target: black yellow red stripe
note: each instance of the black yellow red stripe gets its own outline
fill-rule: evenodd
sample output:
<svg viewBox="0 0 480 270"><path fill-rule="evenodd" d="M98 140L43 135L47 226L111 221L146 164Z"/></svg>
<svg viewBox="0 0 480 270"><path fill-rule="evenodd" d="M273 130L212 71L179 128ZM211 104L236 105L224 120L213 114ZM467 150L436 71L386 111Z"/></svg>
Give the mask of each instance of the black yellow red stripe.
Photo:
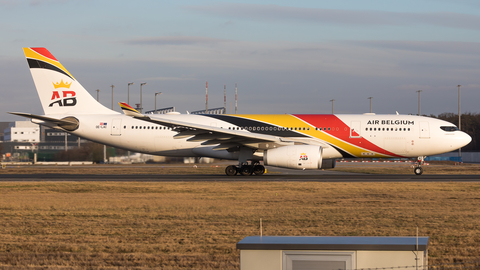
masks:
<svg viewBox="0 0 480 270"><path fill-rule="evenodd" d="M136 113L140 114L140 113L128 104L123 102L119 102L119 104L122 110Z"/></svg>
<svg viewBox="0 0 480 270"><path fill-rule="evenodd" d="M401 157L398 155L390 152L359 136L350 136L351 128L335 115L292 115L288 114L282 115L204 115L206 116L225 121L240 127L258 127L254 130L248 131L282 137L309 137L319 139L329 144L340 152L345 157L361 157L364 152L370 153L369 157ZM302 127L310 127L304 129ZM353 135L359 135L354 133Z"/></svg>
<svg viewBox="0 0 480 270"><path fill-rule="evenodd" d="M28 63L30 68L41 68L48 69L59 72L69 77L74 80L76 80L51 53L47 49L43 48L23 48Z"/></svg>

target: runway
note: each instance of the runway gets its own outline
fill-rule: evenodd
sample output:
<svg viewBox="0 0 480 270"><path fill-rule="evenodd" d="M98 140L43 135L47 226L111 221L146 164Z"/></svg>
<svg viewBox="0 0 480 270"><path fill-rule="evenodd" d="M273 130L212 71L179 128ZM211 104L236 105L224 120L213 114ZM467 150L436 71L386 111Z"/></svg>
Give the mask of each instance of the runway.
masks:
<svg viewBox="0 0 480 270"><path fill-rule="evenodd" d="M319 171L315 170L305 171L300 171L277 168L269 168L268 173L261 176L228 176L221 174L0 174L0 181L4 182L9 181L108 181L131 182L139 181L146 182L245 182L252 181L275 182L287 181L310 182L480 182L480 175L422 175L418 176L413 174L366 174L350 173L334 171Z"/></svg>

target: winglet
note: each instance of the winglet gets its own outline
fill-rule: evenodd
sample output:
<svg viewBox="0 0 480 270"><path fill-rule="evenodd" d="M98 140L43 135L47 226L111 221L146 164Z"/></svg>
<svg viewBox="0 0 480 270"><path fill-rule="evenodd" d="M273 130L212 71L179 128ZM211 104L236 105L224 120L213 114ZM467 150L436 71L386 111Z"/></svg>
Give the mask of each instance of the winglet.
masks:
<svg viewBox="0 0 480 270"><path fill-rule="evenodd" d="M142 117L144 116L132 107L126 103L123 102L119 102L119 104L121 108L125 114L125 115L133 117Z"/></svg>

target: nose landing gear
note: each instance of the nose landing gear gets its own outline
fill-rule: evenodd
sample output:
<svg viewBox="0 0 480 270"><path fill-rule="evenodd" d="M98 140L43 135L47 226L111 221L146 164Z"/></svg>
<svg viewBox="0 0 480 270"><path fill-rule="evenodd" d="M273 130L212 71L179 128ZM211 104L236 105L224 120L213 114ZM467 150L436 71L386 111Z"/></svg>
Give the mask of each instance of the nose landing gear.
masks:
<svg viewBox="0 0 480 270"><path fill-rule="evenodd" d="M421 175L423 172L423 168L420 166L424 165L425 161L424 160L425 156L419 156L417 159L417 161L414 168L414 173L417 175Z"/></svg>
<svg viewBox="0 0 480 270"><path fill-rule="evenodd" d="M423 172L423 168L419 166L418 166L414 168L414 173L417 175L421 175Z"/></svg>

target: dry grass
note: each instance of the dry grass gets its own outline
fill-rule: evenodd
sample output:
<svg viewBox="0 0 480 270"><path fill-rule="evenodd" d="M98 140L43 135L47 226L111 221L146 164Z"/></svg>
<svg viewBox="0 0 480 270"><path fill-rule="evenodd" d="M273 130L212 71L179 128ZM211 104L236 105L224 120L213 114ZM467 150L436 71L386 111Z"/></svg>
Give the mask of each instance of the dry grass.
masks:
<svg viewBox="0 0 480 270"><path fill-rule="evenodd" d="M107 164L109 165L83 165L77 166L29 165L24 166L12 165L7 166L5 169L0 169L0 174L63 174L117 174L121 175L128 174L225 174L225 167L228 165L206 164L191 164L187 165L183 164L177 164L173 165L169 164L152 164L114 165Z"/></svg>
<svg viewBox="0 0 480 270"><path fill-rule="evenodd" d="M160 183L36 182L20 183L2 182L0 186L0 268L76 269L93 268L108 269L112 268L137 269L157 268L170 269L239 269L239 259L235 244L246 236L258 235L258 219L263 218L264 235L301 235L410 236L415 234L415 226L419 226L421 235L430 236L430 264L477 258L480 247L480 211L478 207L480 200L480 183L264 183L260 182L206 183Z"/></svg>

